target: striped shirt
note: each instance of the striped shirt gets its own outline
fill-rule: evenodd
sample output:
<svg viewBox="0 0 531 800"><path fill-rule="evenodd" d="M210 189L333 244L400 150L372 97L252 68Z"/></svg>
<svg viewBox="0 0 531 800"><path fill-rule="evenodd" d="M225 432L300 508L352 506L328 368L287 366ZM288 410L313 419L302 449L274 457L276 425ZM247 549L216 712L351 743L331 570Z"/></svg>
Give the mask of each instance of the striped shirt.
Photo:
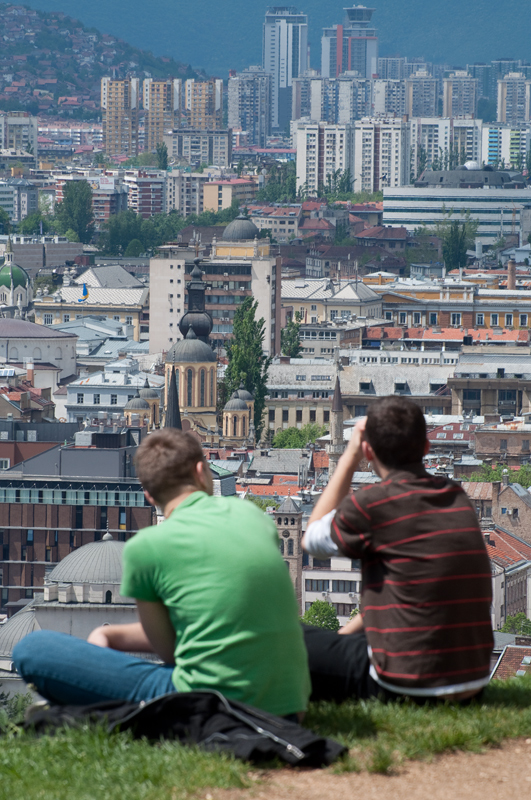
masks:
<svg viewBox="0 0 531 800"><path fill-rule="evenodd" d="M381 685L411 694L437 694L479 687L488 682L490 657L493 641L490 611L492 592L490 563L475 513L464 491L452 481L427 473L421 465L390 472L386 480L356 492L342 501L332 522L331 537L343 555L362 561L363 584L361 606L371 660L371 673Z"/></svg>

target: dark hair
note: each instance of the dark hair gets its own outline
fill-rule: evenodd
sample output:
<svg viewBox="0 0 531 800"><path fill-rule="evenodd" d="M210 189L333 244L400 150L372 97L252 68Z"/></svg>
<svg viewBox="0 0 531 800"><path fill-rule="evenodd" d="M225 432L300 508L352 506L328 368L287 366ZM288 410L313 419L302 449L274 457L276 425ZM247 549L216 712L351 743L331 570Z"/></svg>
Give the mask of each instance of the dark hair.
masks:
<svg viewBox="0 0 531 800"><path fill-rule="evenodd" d="M412 401L400 396L389 396L380 399L370 406L368 410L365 432L366 439L372 448L379 461L386 467L395 468L407 465L421 463L424 455L426 439L426 426L424 416L420 407Z"/></svg>
<svg viewBox="0 0 531 800"><path fill-rule="evenodd" d="M179 494L184 488L193 486L195 467L198 462L206 462L201 445L196 438L188 432L184 433L180 429L167 428L154 432L146 437L138 449L134 459L137 475L143 487L153 498L157 504L163 506Z"/></svg>

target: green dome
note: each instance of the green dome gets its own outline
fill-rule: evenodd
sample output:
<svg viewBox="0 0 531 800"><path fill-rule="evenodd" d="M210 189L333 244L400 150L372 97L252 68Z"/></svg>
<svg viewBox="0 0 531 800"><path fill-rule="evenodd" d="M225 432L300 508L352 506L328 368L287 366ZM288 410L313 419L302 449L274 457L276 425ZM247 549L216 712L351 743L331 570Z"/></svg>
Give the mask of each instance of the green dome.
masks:
<svg viewBox="0 0 531 800"><path fill-rule="evenodd" d="M0 269L0 285L10 289L13 281L13 288L21 287L27 288L29 284L29 277L25 270L21 267L12 263L5 263Z"/></svg>

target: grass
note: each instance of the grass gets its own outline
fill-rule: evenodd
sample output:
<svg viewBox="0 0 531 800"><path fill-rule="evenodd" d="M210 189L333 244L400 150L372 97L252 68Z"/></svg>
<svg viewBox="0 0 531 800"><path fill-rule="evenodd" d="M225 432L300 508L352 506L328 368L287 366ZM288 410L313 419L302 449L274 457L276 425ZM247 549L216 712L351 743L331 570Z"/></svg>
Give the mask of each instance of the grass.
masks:
<svg viewBox="0 0 531 800"><path fill-rule="evenodd" d="M129 734L108 735L101 727L87 727L60 731L53 736L36 737L28 733L22 733L11 725L0 741L0 797L12 800L96 800L109 797L133 800L182 800L197 796L206 797L208 788L245 788L260 779L260 770L250 770L248 765L224 755L202 753L200 749L185 747L169 742L153 746L143 741L134 741ZM375 701L346 703L339 706L329 703L313 704L307 716L306 725L324 735L333 737L349 747L349 755L331 768L336 772L365 770L388 774L407 759L428 759L440 753L458 750L477 752L500 743L505 739L531 735L531 678L517 678L504 682L492 682L481 701L462 707L445 704L421 707L409 702L388 705Z"/></svg>

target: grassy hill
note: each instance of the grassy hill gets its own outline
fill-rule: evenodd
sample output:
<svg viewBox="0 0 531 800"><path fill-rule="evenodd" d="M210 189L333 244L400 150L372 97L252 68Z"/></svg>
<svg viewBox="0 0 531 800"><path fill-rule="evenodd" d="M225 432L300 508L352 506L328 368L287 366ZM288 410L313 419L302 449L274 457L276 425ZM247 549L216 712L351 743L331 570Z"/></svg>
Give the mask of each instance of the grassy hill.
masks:
<svg viewBox="0 0 531 800"><path fill-rule="evenodd" d="M197 0L193 3L176 0L152 0L149 5L140 0L93 0L89 5L82 0L30 0L30 6L48 11L61 10L80 19L86 24L121 37L135 45L205 69L209 73L225 78L229 68L239 69L261 60L262 24L267 3L262 0L234 0L220 4L215 0ZM454 66L501 57L527 58L529 54L527 18L529 14L529 0L506 0L502 5L496 0L448 0L438 3L421 0L377 0L370 4L377 9L373 18L379 33L381 55L425 56L427 60L448 63ZM294 4L309 16L312 66L318 67L320 63L321 28L341 21L343 2L326 3L321 0L306 0Z"/></svg>

